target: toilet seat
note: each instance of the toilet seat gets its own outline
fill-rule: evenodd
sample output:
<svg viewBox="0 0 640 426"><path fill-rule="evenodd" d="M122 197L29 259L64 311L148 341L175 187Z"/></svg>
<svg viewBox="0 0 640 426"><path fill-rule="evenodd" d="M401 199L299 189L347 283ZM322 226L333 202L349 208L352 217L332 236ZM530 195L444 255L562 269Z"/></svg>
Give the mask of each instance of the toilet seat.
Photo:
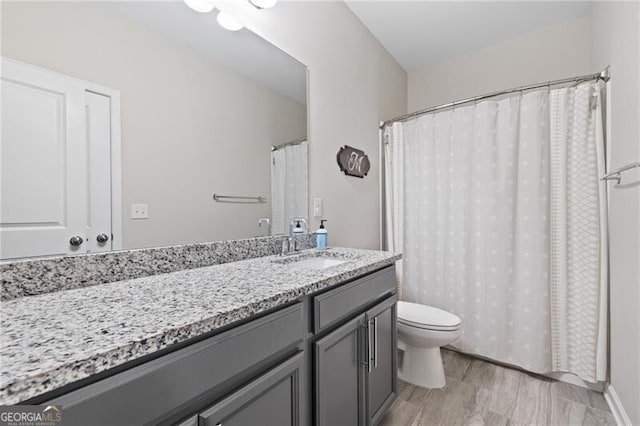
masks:
<svg viewBox="0 0 640 426"><path fill-rule="evenodd" d="M397 305L397 317L398 322L408 326L427 330L442 331L454 331L459 329L461 324L461 319L455 315L449 312L431 306L408 302L399 301Z"/></svg>

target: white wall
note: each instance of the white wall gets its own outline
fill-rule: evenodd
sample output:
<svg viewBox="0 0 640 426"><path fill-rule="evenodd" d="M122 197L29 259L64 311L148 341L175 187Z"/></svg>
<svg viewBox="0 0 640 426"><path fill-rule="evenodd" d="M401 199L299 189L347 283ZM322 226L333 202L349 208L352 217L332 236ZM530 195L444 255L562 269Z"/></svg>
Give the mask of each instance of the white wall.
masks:
<svg viewBox="0 0 640 426"><path fill-rule="evenodd" d="M438 63L428 65L408 72L408 112L415 111L457 100L510 88L562 78L598 72L600 69L593 69L590 60L590 19L586 17L576 19L534 31L448 59Z"/></svg>
<svg viewBox="0 0 640 426"><path fill-rule="evenodd" d="M623 181L628 185L611 185L610 226L611 287L611 329L610 352L611 382L633 424L640 424L640 172L624 173ZM599 69L610 63L612 79L610 83L611 91L610 131L611 167L615 168L640 159L640 2L594 2L592 8L593 69Z"/></svg>
<svg viewBox="0 0 640 426"><path fill-rule="evenodd" d="M245 2L227 1L220 6L235 16L250 28L307 65L309 69L309 98L308 102L310 167L310 197L322 197L324 202L324 217L328 219L330 245L370 248L379 248L378 120L405 113L406 106L406 73L342 2L280 2L273 9L257 11ZM365 150L371 160L372 168L368 176L363 179L345 176L339 170L336 160L337 149L346 144ZM314 218L312 227L317 228L319 222Z"/></svg>
<svg viewBox="0 0 640 426"><path fill-rule="evenodd" d="M70 2L64 3L2 2L2 54L28 63L116 89L121 92L123 167L123 212L124 248L142 247L248 237L264 233L257 228L257 218L271 215L269 204L238 205L215 203L212 199L213 192L235 195L270 195L270 146L306 135L306 107L272 91L218 64L211 59L90 2ZM148 203L150 219L134 221L129 218L130 203Z"/></svg>

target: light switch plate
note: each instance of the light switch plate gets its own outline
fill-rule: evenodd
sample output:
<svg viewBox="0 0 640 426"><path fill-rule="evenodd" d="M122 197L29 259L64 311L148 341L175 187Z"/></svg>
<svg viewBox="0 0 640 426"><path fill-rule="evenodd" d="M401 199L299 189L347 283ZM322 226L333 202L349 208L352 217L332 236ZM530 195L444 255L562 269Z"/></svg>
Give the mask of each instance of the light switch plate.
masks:
<svg viewBox="0 0 640 426"><path fill-rule="evenodd" d="M131 219L148 219L148 205L146 204L131 204Z"/></svg>
<svg viewBox="0 0 640 426"><path fill-rule="evenodd" d="M316 217L322 217L322 198L318 197L314 197L313 202L313 216Z"/></svg>

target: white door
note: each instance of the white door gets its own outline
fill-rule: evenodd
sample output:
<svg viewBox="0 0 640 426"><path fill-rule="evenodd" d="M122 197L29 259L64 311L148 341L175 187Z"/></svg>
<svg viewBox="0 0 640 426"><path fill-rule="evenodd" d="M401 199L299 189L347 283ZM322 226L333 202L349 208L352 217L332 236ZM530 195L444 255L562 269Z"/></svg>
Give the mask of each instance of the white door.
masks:
<svg viewBox="0 0 640 426"><path fill-rule="evenodd" d="M109 107L100 96L88 93L82 81L3 58L0 96L2 97L0 159L0 260L37 256L61 255L111 249L111 230L109 142ZM101 232L109 237L107 242L99 244L95 240ZM106 162L95 160L106 152ZM107 212L95 211L105 205ZM94 167L91 158L99 165Z"/></svg>
<svg viewBox="0 0 640 426"><path fill-rule="evenodd" d="M86 113L88 161L89 199L86 228L87 242L86 250L90 252L108 251L112 249L112 243L113 237L111 229L112 218L111 185L111 144L110 97L90 92L86 92Z"/></svg>

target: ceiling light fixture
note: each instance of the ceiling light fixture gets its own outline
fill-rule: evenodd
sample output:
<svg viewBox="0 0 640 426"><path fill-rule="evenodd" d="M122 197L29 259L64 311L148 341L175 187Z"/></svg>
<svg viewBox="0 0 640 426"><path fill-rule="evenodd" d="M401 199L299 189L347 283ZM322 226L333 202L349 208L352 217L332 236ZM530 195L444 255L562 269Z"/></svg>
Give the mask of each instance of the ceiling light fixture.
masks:
<svg viewBox="0 0 640 426"><path fill-rule="evenodd" d="M273 7L277 2L277 0L250 0L251 4L260 9L267 9Z"/></svg>
<svg viewBox="0 0 640 426"><path fill-rule="evenodd" d="M245 27L239 22L235 19L229 15L221 11L220 11L217 17L218 23L224 28L231 31L237 31Z"/></svg>
<svg viewBox="0 0 640 426"><path fill-rule="evenodd" d="M195 11L202 13L207 13L211 12L214 8L214 0L184 0L185 4Z"/></svg>

